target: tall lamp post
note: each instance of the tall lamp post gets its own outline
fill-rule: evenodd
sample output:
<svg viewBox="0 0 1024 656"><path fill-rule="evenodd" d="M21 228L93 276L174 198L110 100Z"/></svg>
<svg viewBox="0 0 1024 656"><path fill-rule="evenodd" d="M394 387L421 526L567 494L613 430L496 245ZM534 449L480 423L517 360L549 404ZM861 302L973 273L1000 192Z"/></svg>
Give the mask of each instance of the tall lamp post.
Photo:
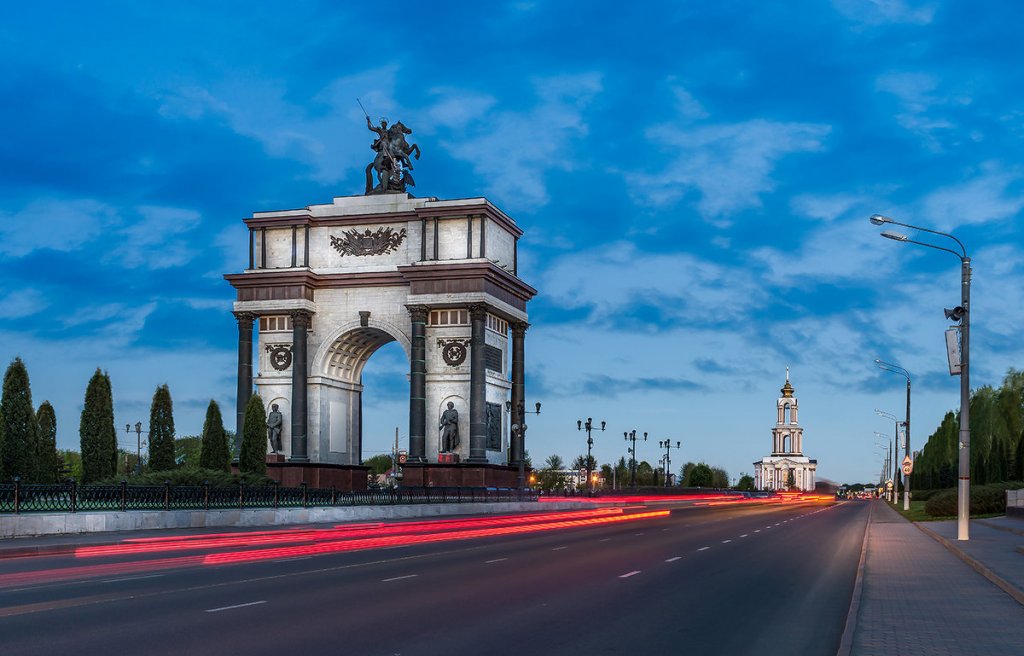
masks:
<svg viewBox="0 0 1024 656"><path fill-rule="evenodd" d="M637 463L636 456L636 446L637 434L635 429L629 432L624 432L624 437L626 441L630 441L632 445L627 451L631 454L631 490L636 491L637 487L636 482L636 467ZM645 442L647 439L648 433L644 432L642 437Z"/></svg>
<svg viewBox="0 0 1024 656"><path fill-rule="evenodd" d="M877 431L873 431L875 436L884 439L882 440L888 439L889 442L888 453L884 466L885 476L888 476L888 472L892 471L893 453L893 439L887 435ZM877 441L875 445L878 445Z"/></svg>
<svg viewBox="0 0 1024 656"><path fill-rule="evenodd" d="M595 427L592 418L588 417L585 424L580 420L577 421L578 430L585 430L587 434L587 444L588 448L587 457L587 476L588 496L593 496L592 465L591 451L593 446L592 431ZM604 431L606 426L606 422L601 420L600 430Z"/></svg>
<svg viewBox="0 0 1024 656"><path fill-rule="evenodd" d="M963 243L953 235L946 233L899 222L879 214L873 214L869 220L874 225L892 224L947 238L957 243L959 251L929 243L911 239L905 235L888 230L881 232L882 236L897 241L915 244L951 253L961 261L961 305L945 311L946 319L959 322L960 342L960 360L959 365L960 385L960 418L958 504L958 540L969 540L970 462L970 424L969 347L971 260ZM951 360L951 376L956 374Z"/></svg>
<svg viewBox="0 0 1024 656"><path fill-rule="evenodd" d="M517 485L520 492L525 488L525 437L528 426L525 422L525 414L527 413L539 415L541 411L541 402L535 404L536 411L529 411L525 410L525 402L521 401L518 405L518 416L522 418L522 424L513 423L510 428L514 435L521 438L521 443L523 446L523 455L519 458L518 467ZM512 402L507 400L505 403L506 412L512 413Z"/></svg>
<svg viewBox="0 0 1024 656"><path fill-rule="evenodd" d="M906 378L906 412L904 424L904 453L905 457L910 457L910 416L911 394L911 377L909 372L904 368L899 365L875 359L875 363L883 370L899 374ZM910 476L904 473L904 489L903 504L904 510L909 510L909 496Z"/></svg>
<svg viewBox="0 0 1024 656"><path fill-rule="evenodd" d="M137 435L137 454L136 473L140 475L142 470L141 451L141 433L149 431L142 431L142 422L140 421L135 424L134 429ZM126 433L130 435L132 428L131 424L126 424Z"/></svg>
<svg viewBox="0 0 1024 656"><path fill-rule="evenodd" d="M899 428L901 423L898 417L890 413L875 409L875 413L880 416L894 422L895 448L894 450L897 455L899 451ZM899 481L898 465L894 462L889 464L892 468L894 485ZM898 490L894 487L894 495L892 502L895 504L897 500L896 494L898 494Z"/></svg>
<svg viewBox="0 0 1024 656"><path fill-rule="evenodd" d="M677 440L674 446L669 439L663 440L663 441L659 440L659 447L666 450L664 458L665 470L665 487L669 487L670 475L670 469L671 461L670 452L672 448L681 449L681 442Z"/></svg>

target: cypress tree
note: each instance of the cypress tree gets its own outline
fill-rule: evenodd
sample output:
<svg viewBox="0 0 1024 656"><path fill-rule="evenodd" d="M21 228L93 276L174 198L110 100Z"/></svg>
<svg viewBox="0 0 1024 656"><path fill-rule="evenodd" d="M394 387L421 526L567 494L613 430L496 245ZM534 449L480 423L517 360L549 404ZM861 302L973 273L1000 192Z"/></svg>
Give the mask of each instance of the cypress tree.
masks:
<svg viewBox="0 0 1024 656"><path fill-rule="evenodd" d="M37 458L38 468L37 480L42 483L56 483L58 476L57 471L62 463L56 448L56 436L57 432L55 411L49 401L44 401L40 406L36 414L36 420L39 439L39 450Z"/></svg>
<svg viewBox="0 0 1024 656"><path fill-rule="evenodd" d="M149 428L149 449L150 457L149 468L153 471L164 471L173 469L175 465L173 408L169 387L165 384L157 387L152 399Z"/></svg>
<svg viewBox="0 0 1024 656"><path fill-rule="evenodd" d="M244 473L250 473L266 474L267 438L267 427L265 407L259 394L253 394L247 403L243 427L243 437L239 459L239 472Z"/></svg>
<svg viewBox="0 0 1024 656"><path fill-rule="evenodd" d="M109 376L97 368L87 387L80 423L80 441L83 469L83 482L91 482L116 475L117 444L114 422L112 396Z"/></svg>
<svg viewBox="0 0 1024 656"><path fill-rule="evenodd" d="M34 482L37 478L38 430L31 398L31 394L27 370L20 358L16 358L9 366L4 377L2 396L0 400L0 415L2 419L3 444L0 453L0 465L4 478L19 476L26 482Z"/></svg>
<svg viewBox="0 0 1024 656"><path fill-rule="evenodd" d="M204 423L202 439L202 448L200 458L200 466L206 469L230 471L230 453L219 407L215 400L211 400L208 407Z"/></svg>

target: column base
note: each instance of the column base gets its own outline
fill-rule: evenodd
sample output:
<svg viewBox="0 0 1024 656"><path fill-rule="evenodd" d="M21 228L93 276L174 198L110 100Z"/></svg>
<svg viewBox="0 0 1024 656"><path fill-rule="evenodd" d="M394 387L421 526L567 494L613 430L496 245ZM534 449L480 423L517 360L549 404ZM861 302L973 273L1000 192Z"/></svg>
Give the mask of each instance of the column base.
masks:
<svg viewBox="0 0 1024 656"><path fill-rule="evenodd" d="M286 462L305 463L310 462L309 457L289 457Z"/></svg>

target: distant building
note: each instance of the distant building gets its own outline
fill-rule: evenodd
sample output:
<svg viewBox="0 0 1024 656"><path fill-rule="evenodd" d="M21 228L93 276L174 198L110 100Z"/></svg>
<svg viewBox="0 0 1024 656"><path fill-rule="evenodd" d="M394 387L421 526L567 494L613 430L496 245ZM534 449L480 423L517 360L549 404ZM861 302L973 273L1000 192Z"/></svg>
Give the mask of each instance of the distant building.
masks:
<svg viewBox="0 0 1024 656"><path fill-rule="evenodd" d="M803 428L798 425L798 402L794 394L794 389L789 380L789 370L787 366L786 381L781 391L782 395L777 402L777 424L772 430L773 445L771 455L753 463L755 470L755 487L759 490L789 490L814 491L817 461L803 456L802 447Z"/></svg>

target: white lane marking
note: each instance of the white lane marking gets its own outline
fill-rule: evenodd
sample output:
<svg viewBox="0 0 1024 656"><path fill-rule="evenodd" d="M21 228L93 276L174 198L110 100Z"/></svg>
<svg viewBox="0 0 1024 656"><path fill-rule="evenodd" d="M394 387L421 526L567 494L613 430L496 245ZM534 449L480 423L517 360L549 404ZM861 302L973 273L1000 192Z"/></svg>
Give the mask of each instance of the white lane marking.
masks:
<svg viewBox="0 0 1024 656"><path fill-rule="evenodd" d="M743 534L738 537L743 538L744 538L748 536L748 534Z"/></svg>
<svg viewBox="0 0 1024 656"><path fill-rule="evenodd" d="M679 556L677 556L665 560L666 563L670 562L674 562L681 559L683 557Z"/></svg>
<svg viewBox="0 0 1024 656"><path fill-rule="evenodd" d="M732 541L728 539L722 541L722 544L730 543Z"/></svg>
<svg viewBox="0 0 1024 656"><path fill-rule="evenodd" d="M110 583L128 581L156 578L164 576L163 574L153 574L149 575L140 575L109 579L103 580L102 583Z"/></svg>
<svg viewBox="0 0 1024 656"><path fill-rule="evenodd" d="M700 548L699 547L698 551L702 551L710 549L710 547L709 546L705 546Z"/></svg>
<svg viewBox="0 0 1024 656"><path fill-rule="evenodd" d="M567 546L558 546L560 547L553 548L552 551L557 551L567 549Z"/></svg>
<svg viewBox="0 0 1024 656"><path fill-rule="evenodd" d="M619 576L619 578L628 578L640 573L640 571L639 570L635 570Z"/></svg>
<svg viewBox="0 0 1024 656"><path fill-rule="evenodd" d="M205 610L205 612L210 613L218 612L222 611L235 609L252 606L259 605L267 603L266 599L265 600L258 601L241 604L232 605L228 606Z"/></svg>
<svg viewBox="0 0 1024 656"><path fill-rule="evenodd" d="M761 531L761 529L757 529L753 532L757 533Z"/></svg>
<svg viewBox="0 0 1024 656"><path fill-rule="evenodd" d="M642 532L638 533L633 534L636 536L641 536L645 534Z"/></svg>
<svg viewBox="0 0 1024 656"><path fill-rule="evenodd" d="M279 563L297 561L307 560L312 558L312 556L300 556L298 557L294 557L275 560L271 562Z"/></svg>
<svg viewBox="0 0 1024 656"><path fill-rule="evenodd" d="M507 558L496 558L498 559L494 559L485 561L485 564L489 564L499 562L506 561L509 559Z"/></svg>
<svg viewBox="0 0 1024 656"><path fill-rule="evenodd" d="M663 528L662 531L663 532L667 532L671 529L667 528Z"/></svg>
<svg viewBox="0 0 1024 656"><path fill-rule="evenodd" d="M773 525L778 526L780 525L780 523L776 523Z"/></svg>
<svg viewBox="0 0 1024 656"><path fill-rule="evenodd" d="M611 540L611 538L606 538L599 540L599 542L606 542Z"/></svg>
<svg viewBox="0 0 1024 656"><path fill-rule="evenodd" d="M418 574L412 574L408 575L400 576L386 579L383 579L382 582L388 582L406 579L413 578L418 576Z"/></svg>

